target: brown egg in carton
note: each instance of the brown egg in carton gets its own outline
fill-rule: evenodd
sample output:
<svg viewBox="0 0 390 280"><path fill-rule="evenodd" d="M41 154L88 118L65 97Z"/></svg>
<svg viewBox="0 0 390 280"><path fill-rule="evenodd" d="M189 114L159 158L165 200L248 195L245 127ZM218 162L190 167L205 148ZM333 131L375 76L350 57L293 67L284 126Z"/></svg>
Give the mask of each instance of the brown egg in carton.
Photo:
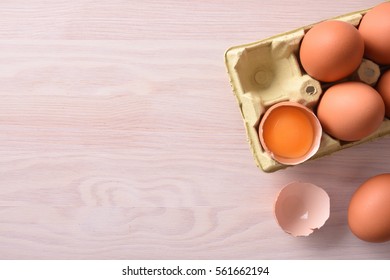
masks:
<svg viewBox="0 0 390 280"><path fill-rule="evenodd" d="M304 71L299 61L299 52L300 44L305 34L314 24L259 41L229 48L225 54L225 61L233 91L238 103L243 118L250 147L256 163L264 172L273 172L291 165L282 164L271 157L269 153L265 151L260 142L258 132L260 121L267 109L273 105L285 101L297 102L314 111L322 93L334 83L324 83L314 79ZM338 140L323 132L318 150L311 159L318 158L346 148L372 140L390 133L390 120L385 118L383 122L375 132L360 140L348 142ZM382 70L378 64L364 58L358 69L344 80L356 80L374 86L379 78ZM364 15L369 9L364 10L333 18L335 20L345 21L357 27Z"/></svg>

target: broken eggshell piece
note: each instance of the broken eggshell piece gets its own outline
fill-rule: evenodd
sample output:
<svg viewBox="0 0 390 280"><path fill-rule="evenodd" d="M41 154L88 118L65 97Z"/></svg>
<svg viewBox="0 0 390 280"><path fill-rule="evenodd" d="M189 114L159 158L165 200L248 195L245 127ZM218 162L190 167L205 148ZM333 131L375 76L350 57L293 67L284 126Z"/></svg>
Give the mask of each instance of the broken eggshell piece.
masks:
<svg viewBox="0 0 390 280"><path fill-rule="evenodd" d="M330 214L330 199L327 193L321 188L311 183L293 182L284 187L279 193L274 205L274 212L277 222L284 231L296 237L299 236L307 236L313 233L314 229L318 229L323 226L328 219Z"/></svg>

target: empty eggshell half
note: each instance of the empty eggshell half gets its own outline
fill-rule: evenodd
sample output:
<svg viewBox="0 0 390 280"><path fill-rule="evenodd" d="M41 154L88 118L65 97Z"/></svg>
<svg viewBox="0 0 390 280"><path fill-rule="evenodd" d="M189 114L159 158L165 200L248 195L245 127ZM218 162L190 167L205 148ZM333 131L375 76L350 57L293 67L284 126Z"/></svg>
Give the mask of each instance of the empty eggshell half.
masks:
<svg viewBox="0 0 390 280"><path fill-rule="evenodd" d="M330 214L330 199L327 193L321 188L311 183L293 182L284 187L279 193L274 205L274 211L275 217L278 223L283 230L295 237L300 236L307 236L313 233L314 229L318 229L323 226L328 219Z"/></svg>

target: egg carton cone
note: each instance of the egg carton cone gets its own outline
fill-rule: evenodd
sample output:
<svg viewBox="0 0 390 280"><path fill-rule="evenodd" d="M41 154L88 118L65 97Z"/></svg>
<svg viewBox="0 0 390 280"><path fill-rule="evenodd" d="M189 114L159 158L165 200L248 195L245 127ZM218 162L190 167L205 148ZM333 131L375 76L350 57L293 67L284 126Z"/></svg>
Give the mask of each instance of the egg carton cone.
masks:
<svg viewBox="0 0 390 280"><path fill-rule="evenodd" d="M229 48L225 53L225 62L232 89L237 101L243 119L250 148L257 166L266 172L273 172L291 166L277 162L265 151L260 142L258 132L260 121L265 112L274 104L285 101L290 101L299 103L314 111L321 95L333 83L323 83L309 76L303 69L299 61L299 49L301 41L306 33L316 23L262 40ZM325 156L337 151L376 139L390 133L390 120L385 118L382 124L374 133L358 141L346 142L338 140L323 132L322 134L320 146L317 152L310 160ZM379 78L382 70L378 64L364 58L358 69L344 80L356 80L374 86ZM357 27L365 13L371 9L367 9L332 18L334 20L339 20L347 22Z"/></svg>

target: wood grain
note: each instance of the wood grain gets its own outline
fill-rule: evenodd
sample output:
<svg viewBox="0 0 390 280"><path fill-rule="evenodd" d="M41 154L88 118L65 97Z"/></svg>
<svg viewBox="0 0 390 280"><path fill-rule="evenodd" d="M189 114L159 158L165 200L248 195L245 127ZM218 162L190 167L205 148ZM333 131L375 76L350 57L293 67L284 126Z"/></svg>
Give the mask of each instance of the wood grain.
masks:
<svg viewBox="0 0 390 280"><path fill-rule="evenodd" d="M349 232L346 222L346 211L351 194L364 179L375 174L389 171L390 145L388 137L272 174L266 174L257 169L250 153L238 107L231 91L223 61L223 54L228 47L257 40L323 19L372 6L381 1L356 1L345 3L331 0L302 3L301 1L124 1L46 1L4 0L0 5L0 259L253 259L389 259L390 244L368 244L357 239ZM279 229L273 217L272 207L275 196L282 186L293 180L309 181L325 188L331 197L332 205L331 218L323 228L308 238L293 238Z"/></svg>

